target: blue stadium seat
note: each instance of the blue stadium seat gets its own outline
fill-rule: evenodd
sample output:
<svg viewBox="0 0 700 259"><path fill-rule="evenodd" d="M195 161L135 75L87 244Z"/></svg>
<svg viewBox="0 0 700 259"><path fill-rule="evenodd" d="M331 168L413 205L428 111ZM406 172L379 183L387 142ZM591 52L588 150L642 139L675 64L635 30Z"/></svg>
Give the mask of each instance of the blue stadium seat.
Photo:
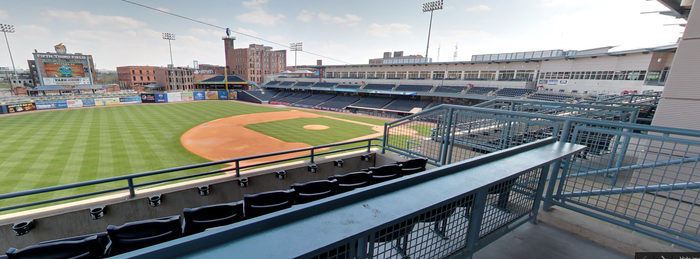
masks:
<svg viewBox="0 0 700 259"><path fill-rule="evenodd" d="M334 179L332 180L323 180L313 181L301 184L297 183L291 185L291 189L293 189L295 194L294 203L297 204L302 204L328 197L335 195L337 193L338 185L338 181Z"/></svg>
<svg viewBox="0 0 700 259"><path fill-rule="evenodd" d="M471 94L486 95L491 92L498 89L499 88L493 87L479 87L475 86L470 88L469 89L466 93L467 94Z"/></svg>
<svg viewBox="0 0 700 259"><path fill-rule="evenodd" d="M372 177L370 173L362 171L360 172L354 172L342 175L336 175L328 177L329 180L337 180L338 184L338 193L350 191L359 188L371 185L372 183Z"/></svg>
<svg viewBox="0 0 700 259"><path fill-rule="evenodd" d="M243 201L239 202L209 205L196 208L186 208L183 210L184 220L184 234L189 235L205 231L206 229L231 224L239 221L244 218L244 210Z"/></svg>
<svg viewBox="0 0 700 259"><path fill-rule="evenodd" d="M103 257L105 251L97 235L90 235L82 239L74 240L59 240L51 242L42 243L26 247L22 249L13 248L9 248L6 253L7 258L12 259L57 258L93 258L97 259Z"/></svg>
<svg viewBox="0 0 700 259"><path fill-rule="evenodd" d="M179 215L175 216L153 219L131 222L126 223L120 226L110 225L106 229L112 243L112 247L110 252L110 256L139 249L178 238L182 235L181 219Z"/></svg>
<svg viewBox="0 0 700 259"><path fill-rule="evenodd" d="M294 199L294 192L291 190L281 190L277 191L272 191L253 194L244 194L245 216L247 218L252 218L284 209L289 208L292 206Z"/></svg>

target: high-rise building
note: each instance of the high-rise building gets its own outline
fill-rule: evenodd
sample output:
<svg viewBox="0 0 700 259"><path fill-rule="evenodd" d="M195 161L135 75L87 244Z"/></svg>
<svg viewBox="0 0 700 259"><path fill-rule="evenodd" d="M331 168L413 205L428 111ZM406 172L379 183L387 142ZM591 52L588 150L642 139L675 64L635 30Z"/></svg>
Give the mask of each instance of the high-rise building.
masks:
<svg viewBox="0 0 700 259"><path fill-rule="evenodd" d="M265 46L261 44L250 44L248 48L233 49L233 39L224 39L226 51L226 64L229 66L228 71L229 74L235 74L246 80L260 84L264 82L263 75L276 74L282 72L286 66L286 50L274 50L269 46Z"/></svg>

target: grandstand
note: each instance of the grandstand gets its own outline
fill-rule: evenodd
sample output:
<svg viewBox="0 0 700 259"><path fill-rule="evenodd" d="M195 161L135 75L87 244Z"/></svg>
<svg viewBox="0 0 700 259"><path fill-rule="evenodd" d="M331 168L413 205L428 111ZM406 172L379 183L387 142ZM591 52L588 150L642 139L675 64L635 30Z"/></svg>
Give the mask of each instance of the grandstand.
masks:
<svg viewBox="0 0 700 259"><path fill-rule="evenodd" d="M296 82L298 83L294 84L294 86L310 86L315 83L313 82Z"/></svg>
<svg viewBox="0 0 700 259"><path fill-rule="evenodd" d="M367 108L376 109L380 109L387 105L388 104L394 99L392 98L380 97L364 97L359 101L353 104L352 103L352 107Z"/></svg>
<svg viewBox="0 0 700 259"><path fill-rule="evenodd" d="M476 86L469 88L469 90L465 93L469 94L484 95L488 95L489 93L499 89L496 87L481 87Z"/></svg>
<svg viewBox="0 0 700 259"><path fill-rule="evenodd" d="M314 94L306 98L301 100L297 102L294 103L296 104L303 105L316 106L335 97L336 97L336 95L330 94Z"/></svg>
<svg viewBox="0 0 700 259"><path fill-rule="evenodd" d="M238 99L241 100L248 101L248 98L247 98L242 95L248 95L254 99L261 100L259 101L265 102L269 102L274 96L278 94L278 92L273 90L267 90L263 91L255 90L243 90L245 91L241 91L240 90Z"/></svg>
<svg viewBox="0 0 700 259"><path fill-rule="evenodd" d="M429 92L432 90L433 86L431 85L410 85L400 84L395 90L395 91L412 92Z"/></svg>
<svg viewBox="0 0 700 259"><path fill-rule="evenodd" d="M366 90L375 90L386 91L390 91L397 85L393 84L367 84L361 89Z"/></svg>
<svg viewBox="0 0 700 259"><path fill-rule="evenodd" d="M460 93L466 89L468 89L467 86L437 86L433 92L438 93Z"/></svg>
<svg viewBox="0 0 700 259"><path fill-rule="evenodd" d="M278 84L280 86L290 86L294 84L296 82L292 81L283 81Z"/></svg>
<svg viewBox="0 0 700 259"><path fill-rule="evenodd" d="M502 88L496 92L497 96L508 97L522 97L526 95L530 94L536 91L535 89L529 89L509 88Z"/></svg>
<svg viewBox="0 0 700 259"><path fill-rule="evenodd" d="M395 99L394 101L389 104L383 109L387 110L396 111L408 112L415 108L425 109L431 102L427 100L415 100L399 99Z"/></svg>
<svg viewBox="0 0 700 259"><path fill-rule="evenodd" d="M362 86L360 85L354 85L342 84L338 84L335 88L352 89L358 89Z"/></svg>
<svg viewBox="0 0 700 259"><path fill-rule="evenodd" d="M318 107L322 107L334 109L343 109L361 99L360 98L359 96L340 96L340 95L317 105Z"/></svg>
<svg viewBox="0 0 700 259"><path fill-rule="evenodd" d="M325 88L331 88L337 85L337 83L328 83L322 82L318 82L313 85L312 86L312 87Z"/></svg>
<svg viewBox="0 0 700 259"><path fill-rule="evenodd" d="M307 93L294 93L292 94L275 100L276 102L287 103L295 103L306 98L310 97L311 95Z"/></svg>
<svg viewBox="0 0 700 259"><path fill-rule="evenodd" d="M526 97L529 99L546 101L561 102L566 102L575 100L577 98L574 95L565 93L543 92L537 92Z"/></svg>
<svg viewBox="0 0 700 259"><path fill-rule="evenodd" d="M262 85L265 86L275 86L279 84L280 83L282 82L280 81L269 81L264 84Z"/></svg>

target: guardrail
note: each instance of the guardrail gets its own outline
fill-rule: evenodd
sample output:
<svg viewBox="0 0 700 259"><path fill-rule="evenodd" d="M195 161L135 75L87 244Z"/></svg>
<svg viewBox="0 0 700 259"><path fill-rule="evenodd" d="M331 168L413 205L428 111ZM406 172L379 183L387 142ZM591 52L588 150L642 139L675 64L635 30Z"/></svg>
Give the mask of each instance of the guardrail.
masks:
<svg viewBox="0 0 700 259"><path fill-rule="evenodd" d="M553 137L514 148L489 154L472 160L459 162L329 197L312 203L297 205L287 209L121 255L115 258L198 258L225 257L234 254L247 258L445 258L455 255L469 257L475 252L521 225L536 218L547 174L551 164L580 150L582 146L555 142ZM502 170L505 163L510 170ZM282 243L271 245L271 240Z"/></svg>
<svg viewBox="0 0 700 259"><path fill-rule="evenodd" d="M546 191L545 208L557 205L682 246L700 251L700 174L695 173L700 166L700 131L572 117L448 105L442 105L408 117L386 124L385 146L388 151L425 157L433 164L442 165L535 141L539 133L548 129L544 134L551 134L561 141L588 146L586 150L573 159L555 163L554 168L563 168L554 172ZM406 127L424 131L429 137L408 138Z"/></svg>
<svg viewBox="0 0 700 259"><path fill-rule="evenodd" d="M240 171L244 169L290 161L302 159L309 159L310 163L314 163L316 157L349 151L366 149L368 153L372 147L381 147L381 145L373 144L373 141L383 141L380 139L376 138L366 139L322 145L264 154L243 157L165 169L113 177L70 184L49 187L4 194L0 194L0 201L15 198L51 192L78 188L122 181L127 181L125 186L80 194L76 195L9 206L0 208L0 212L16 209L81 198L114 192L128 190L131 197L134 197L136 188L177 181L194 178L235 171L236 177L240 177ZM135 179L157 176L169 173L201 168L224 164L233 164L233 168L222 169L159 180L151 181L137 184L133 183ZM257 163L249 165L241 166L239 162L262 158L290 154L299 152L308 152L308 154L266 162ZM368 143L366 145L319 152L315 151L319 149L328 148L365 142Z"/></svg>

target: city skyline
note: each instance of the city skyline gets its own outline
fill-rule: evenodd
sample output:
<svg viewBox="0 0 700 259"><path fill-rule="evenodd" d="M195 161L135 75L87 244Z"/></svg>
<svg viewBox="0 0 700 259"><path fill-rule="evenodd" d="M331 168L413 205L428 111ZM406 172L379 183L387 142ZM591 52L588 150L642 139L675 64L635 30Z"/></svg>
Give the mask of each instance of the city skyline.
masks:
<svg viewBox="0 0 700 259"><path fill-rule="evenodd" d="M553 0L482 1L448 1L444 2L444 10L436 11L434 16L429 55L435 61L451 61L458 44L458 60L469 60L474 54L497 53L552 49L583 49L607 46L620 46L616 50L673 44L684 28L677 26L663 26L683 21L656 14L640 14L644 12L666 10L660 3L635 0L609 1ZM205 1L193 6L190 2L153 0L135 2L278 43L273 44L233 32L236 48L245 48L250 44L263 44L278 49L288 49L290 42L303 42L305 48L298 56L298 65L313 65L318 58L326 64L366 64L368 59L381 57L384 51L404 51L405 55L416 54L424 55L430 15L421 11L422 1L337 2L311 1L302 5L279 1L255 0L232 3L220 1ZM174 33L177 39L171 43L175 66L191 66L194 59L201 64L224 65L222 36L226 35L224 30L154 11L123 1L109 1L96 3L91 1L69 1L71 8L52 5L50 1L6 2L0 9L0 23L14 25L17 32L7 35L17 69L27 69L26 60L32 59L32 52L54 52L53 46L62 42L70 53L82 53L94 56L97 69L114 70L117 66L132 65L165 66L170 63L167 41L162 39L161 32ZM0 51L0 67L11 67L8 51ZM294 64L294 57L288 52L286 65ZM320 54L326 57L313 56L309 52Z"/></svg>

